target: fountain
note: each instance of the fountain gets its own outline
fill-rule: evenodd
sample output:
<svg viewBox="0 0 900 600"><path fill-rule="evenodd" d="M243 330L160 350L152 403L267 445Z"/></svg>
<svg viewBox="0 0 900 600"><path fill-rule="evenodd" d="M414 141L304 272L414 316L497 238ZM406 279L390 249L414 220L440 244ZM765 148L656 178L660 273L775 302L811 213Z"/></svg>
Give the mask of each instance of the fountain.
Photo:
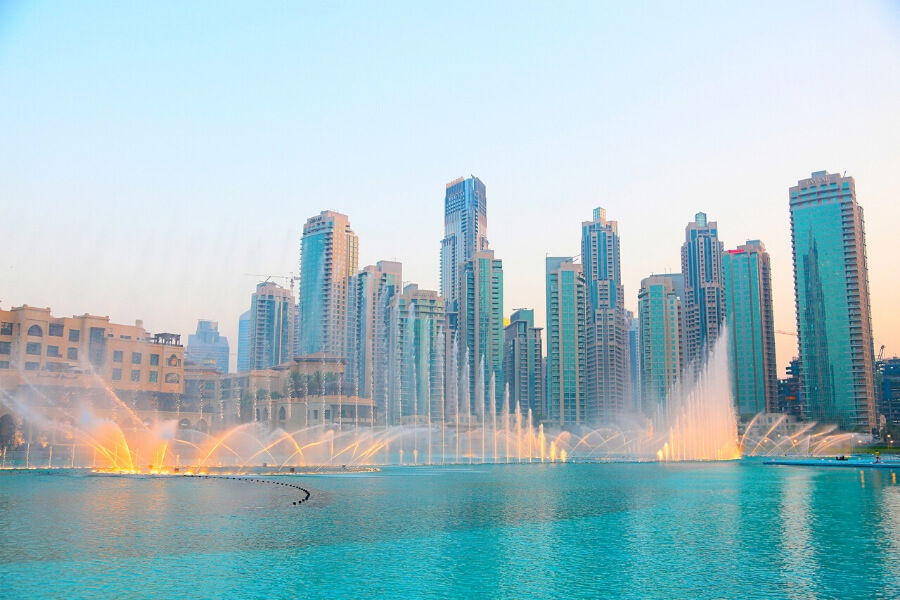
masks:
<svg viewBox="0 0 900 600"><path fill-rule="evenodd" d="M406 374L396 367L385 375L391 389L387 424L345 426L341 423L313 425L294 430L272 429L267 423L247 422L213 434L179 427L176 421L148 424L106 386L106 401L114 409L102 411L88 402L75 410L68 406L54 408L75 418L51 418L17 398L6 395L0 400L37 430L52 433L26 445L24 451L3 453L3 466L52 467L55 445L58 466L87 467L123 472L202 471L212 469L241 470L264 465L277 471L304 468L339 468L410 464L561 462L572 461L680 461L737 459L742 455L825 454L852 439L852 435L806 423L787 433L780 430L784 417L763 427L763 419L753 419L739 440L730 387L726 339L723 334L700 369L670 390L666 404L651 418L636 416L599 427L577 426L560 431L535 422L532 409L510 403L509 389L504 386L502 403L495 405L497 383L493 373L487 374L483 358L472 372L474 397L470 399L470 369L468 352L460 352L454 338L448 372L455 374L441 384L442 397L432 398L430 364L410 365ZM411 381L406 397L400 392L404 375Z"/></svg>

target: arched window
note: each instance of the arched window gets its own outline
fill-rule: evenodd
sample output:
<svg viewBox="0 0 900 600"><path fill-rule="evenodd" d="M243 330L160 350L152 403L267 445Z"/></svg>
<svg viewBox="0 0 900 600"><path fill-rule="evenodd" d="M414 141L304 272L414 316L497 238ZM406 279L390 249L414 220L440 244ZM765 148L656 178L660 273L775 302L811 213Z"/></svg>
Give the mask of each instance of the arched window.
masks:
<svg viewBox="0 0 900 600"><path fill-rule="evenodd" d="M181 362L175 354L171 354L167 361L168 366L175 367L180 366Z"/></svg>
<svg viewBox="0 0 900 600"><path fill-rule="evenodd" d="M179 375L175 373L169 373L165 375L165 383L179 383L180 381Z"/></svg>
<svg viewBox="0 0 900 600"><path fill-rule="evenodd" d="M188 419L185 418L180 420L178 424L179 428L184 429L190 428L191 425Z"/></svg>
<svg viewBox="0 0 900 600"><path fill-rule="evenodd" d="M41 327L37 325L33 325L28 329L27 334L29 336L38 337L42 337L43 333Z"/></svg>
<svg viewBox="0 0 900 600"><path fill-rule="evenodd" d="M286 411L284 406L283 406L279 408L278 415L278 420L283 422L286 418Z"/></svg>

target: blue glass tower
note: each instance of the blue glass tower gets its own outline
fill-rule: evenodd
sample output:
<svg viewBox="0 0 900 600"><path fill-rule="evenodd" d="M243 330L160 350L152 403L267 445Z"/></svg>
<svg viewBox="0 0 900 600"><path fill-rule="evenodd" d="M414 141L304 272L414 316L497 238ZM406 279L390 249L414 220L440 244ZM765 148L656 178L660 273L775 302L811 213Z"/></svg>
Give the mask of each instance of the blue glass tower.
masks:
<svg viewBox="0 0 900 600"><path fill-rule="evenodd" d="M721 329L725 312L725 306L722 264L723 245L718 238L717 222L708 222L706 213L696 213L694 221L688 224L685 230L685 241L681 251L682 273L684 277L684 295L683 302L684 324L684 357L686 364L695 369L700 367L707 351L715 343Z"/></svg>
<svg viewBox="0 0 900 600"><path fill-rule="evenodd" d="M199 365L212 366L221 373L228 373L229 367L229 345L226 337L219 334L217 321L199 320L195 334L189 334L188 343L185 353L185 361L190 361Z"/></svg>
<svg viewBox="0 0 900 600"><path fill-rule="evenodd" d="M771 282L769 256L761 242L754 240L725 253L723 259L726 305L726 318L732 381L732 390L737 411L743 418L748 419L761 412L777 412L777 379Z"/></svg>
<svg viewBox="0 0 900 600"><path fill-rule="evenodd" d="M875 427L874 356L865 246L863 211L856 199L854 178L819 170L789 189L796 306L801 376L801 396L805 404L805 415L813 420L837 423L844 429L866 431Z"/></svg>
<svg viewBox="0 0 900 600"><path fill-rule="evenodd" d="M573 257L546 257L546 327L547 335L546 408L543 421L562 427L585 423L585 384L584 369L586 362L586 318L587 308L585 283L581 264L574 262Z"/></svg>

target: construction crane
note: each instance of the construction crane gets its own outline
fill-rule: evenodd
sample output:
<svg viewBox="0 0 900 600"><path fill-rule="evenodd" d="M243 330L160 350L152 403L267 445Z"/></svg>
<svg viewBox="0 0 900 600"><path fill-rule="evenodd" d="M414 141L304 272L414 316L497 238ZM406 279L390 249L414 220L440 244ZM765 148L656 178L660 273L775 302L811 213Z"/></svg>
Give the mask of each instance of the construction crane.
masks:
<svg viewBox="0 0 900 600"><path fill-rule="evenodd" d="M797 337L797 333L795 332L788 331L782 330L775 330L775 333L788 336Z"/></svg>
<svg viewBox="0 0 900 600"><path fill-rule="evenodd" d="M251 276L259 278L265 278L263 281L264 283L269 281L272 279L279 279L289 281L289 284L292 296L293 296L294 292L295 282L299 281L299 277L296 276L292 273L288 275L273 275L255 274L245 273L244 276Z"/></svg>

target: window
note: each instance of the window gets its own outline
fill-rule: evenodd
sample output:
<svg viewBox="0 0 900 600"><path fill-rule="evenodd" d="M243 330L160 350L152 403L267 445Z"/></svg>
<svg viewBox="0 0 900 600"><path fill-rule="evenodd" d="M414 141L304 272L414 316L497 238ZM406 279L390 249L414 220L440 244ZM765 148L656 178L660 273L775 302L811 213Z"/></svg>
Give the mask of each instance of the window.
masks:
<svg viewBox="0 0 900 600"><path fill-rule="evenodd" d="M120 381L122 376L122 372L120 368L116 368L112 369L112 380L115 381Z"/></svg>
<svg viewBox="0 0 900 600"><path fill-rule="evenodd" d="M47 348L47 357L61 358L61 354L58 346L48 345Z"/></svg>
<svg viewBox="0 0 900 600"><path fill-rule="evenodd" d="M26 362L25 365L25 370L28 371L37 371L39 367L39 363L35 362Z"/></svg>
<svg viewBox="0 0 900 600"><path fill-rule="evenodd" d="M132 364L141 364L142 360L142 353L138 352L132 352L131 359Z"/></svg>
<svg viewBox="0 0 900 600"><path fill-rule="evenodd" d="M10 366L10 362L8 361L0 361L0 369L8 369Z"/></svg>
<svg viewBox="0 0 900 600"><path fill-rule="evenodd" d="M70 360L78 360L78 348L72 347L71 347L67 349L67 359Z"/></svg>
<svg viewBox="0 0 900 600"><path fill-rule="evenodd" d="M169 373L165 375L165 383L174 383L176 384L180 382L180 378L178 374L174 373Z"/></svg>
<svg viewBox="0 0 900 600"><path fill-rule="evenodd" d="M45 367L47 371L58 372L67 370L68 366L66 363L54 362L48 362Z"/></svg>
<svg viewBox="0 0 900 600"><path fill-rule="evenodd" d="M0 335L13 335L13 323L7 322L2 322L0 325Z"/></svg>
<svg viewBox="0 0 900 600"><path fill-rule="evenodd" d="M139 382L140 380L140 374L141 374L140 370L131 370L131 381L134 382Z"/></svg>
<svg viewBox="0 0 900 600"><path fill-rule="evenodd" d="M55 337L62 337L64 332L64 325L61 323L50 323L48 330L48 335Z"/></svg>
<svg viewBox="0 0 900 600"><path fill-rule="evenodd" d="M175 367L180 366L181 362L175 354L171 354L167 361L168 366Z"/></svg>
<svg viewBox="0 0 900 600"><path fill-rule="evenodd" d="M42 337L43 333L41 327L37 325L33 325L28 329L27 334L28 336L37 337Z"/></svg>
<svg viewBox="0 0 900 600"><path fill-rule="evenodd" d="M123 351L121 351L117 350L113 352L113 362L120 363L123 361Z"/></svg>
<svg viewBox="0 0 900 600"><path fill-rule="evenodd" d="M11 342L0 342L0 354L5 355L7 355L11 354Z"/></svg>
<svg viewBox="0 0 900 600"><path fill-rule="evenodd" d="M78 330L70 329L68 338L70 342L76 342L80 341L80 330Z"/></svg>
<svg viewBox="0 0 900 600"><path fill-rule="evenodd" d="M35 355L39 356L41 353L41 344L34 342L28 342L26 345L26 354L31 355Z"/></svg>
<svg viewBox="0 0 900 600"><path fill-rule="evenodd" d="M150 357L150 365L153 366L158 366L160 361L160 355L158 354L151 354Z"/></svg>
<svg viewBox="0 0 900 600"><path fill-rule="evenodd" d="M150 371L149 374L149 382L152 383L157 383L158 381L159 372L157 371Z"/></svg>

